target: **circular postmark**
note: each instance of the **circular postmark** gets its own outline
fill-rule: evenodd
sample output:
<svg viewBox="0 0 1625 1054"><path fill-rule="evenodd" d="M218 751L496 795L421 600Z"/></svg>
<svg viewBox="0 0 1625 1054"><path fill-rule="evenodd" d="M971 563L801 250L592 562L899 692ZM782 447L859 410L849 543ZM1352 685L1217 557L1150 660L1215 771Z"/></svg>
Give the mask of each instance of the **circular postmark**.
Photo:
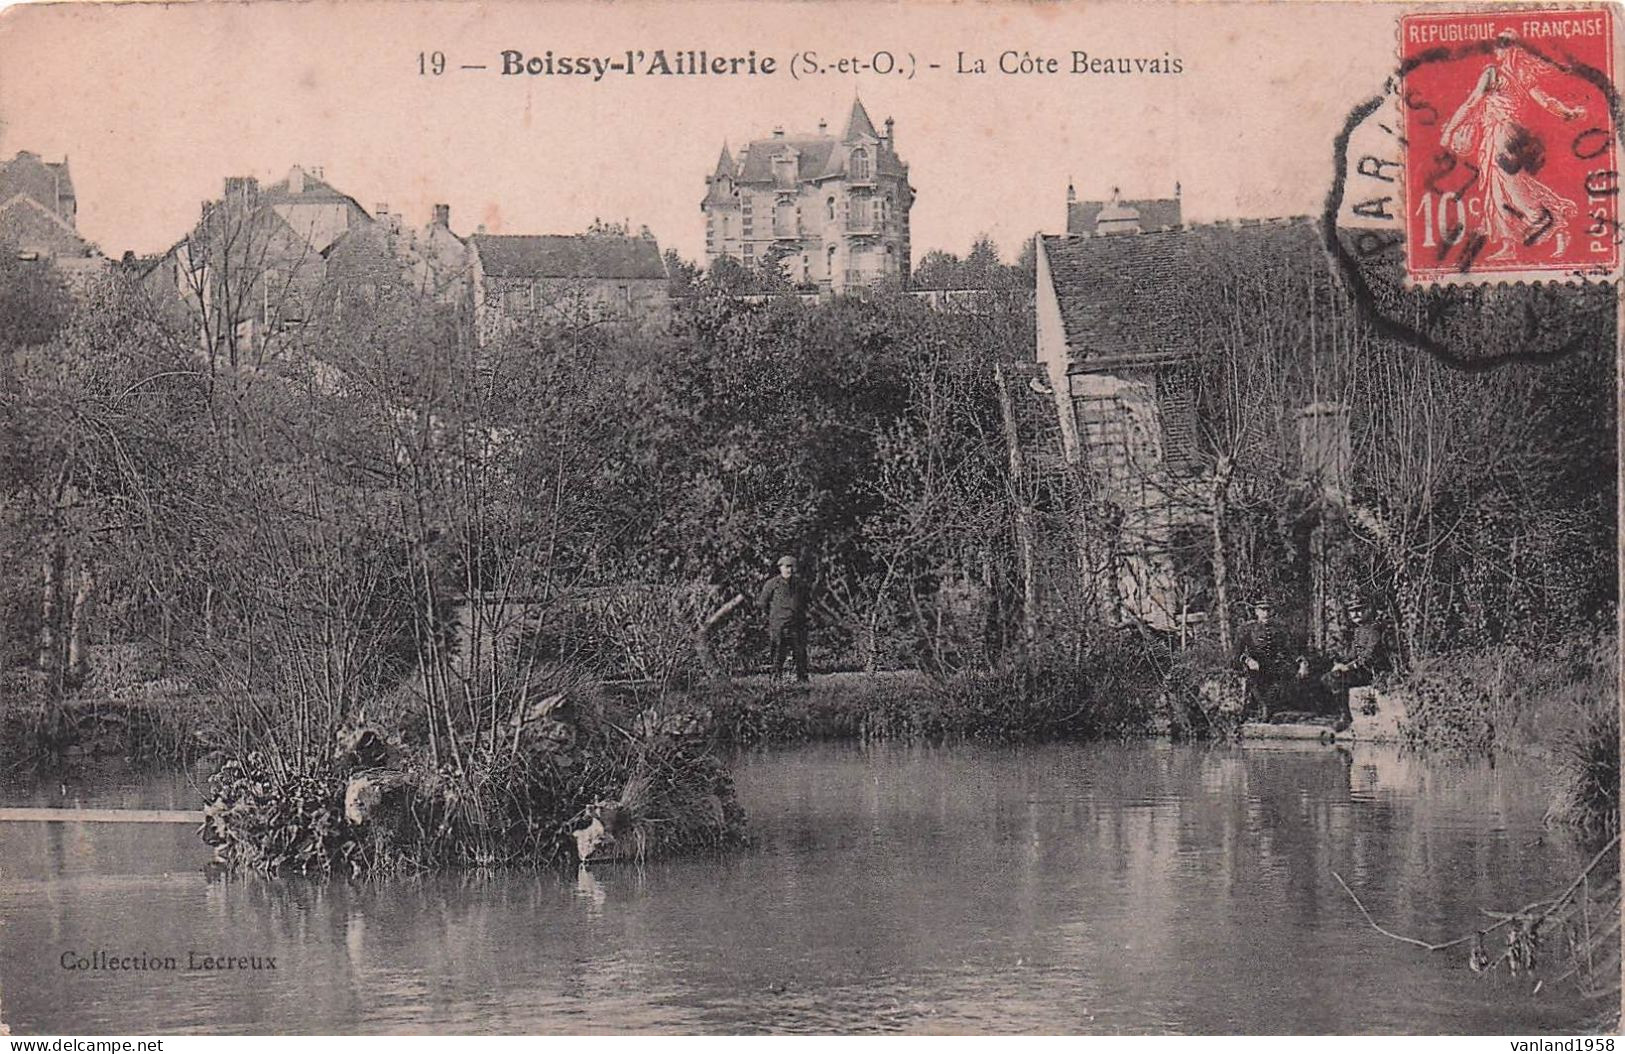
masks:
<svg viewBox="0 0 1625 1054"><path fill-rule="evenodd" d="M1620 100L1611 79L1613 22L1605 9L1408 16L1400 22L1401 64L1382 90L1352 110L1334 144L1334 178L1322 219L1324 239L1362 315L1379 331L1468 369L1553 357L1615 337L1617 280L1625 234L1619 210Z"/></svg>

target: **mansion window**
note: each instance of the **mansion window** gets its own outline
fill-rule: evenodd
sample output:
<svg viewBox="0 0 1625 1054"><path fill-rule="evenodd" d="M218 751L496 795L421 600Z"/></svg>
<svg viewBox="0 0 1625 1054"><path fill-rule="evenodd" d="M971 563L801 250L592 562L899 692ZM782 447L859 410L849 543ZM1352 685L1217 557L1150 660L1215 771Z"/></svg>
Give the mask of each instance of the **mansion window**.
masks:
<svg viewBox="0 0 1625 1054"><path fill-rule="evenodd" d="M853 180L869 180L873 174L868 153L863 147L855 148L850 157L850 175Z"/></svg>

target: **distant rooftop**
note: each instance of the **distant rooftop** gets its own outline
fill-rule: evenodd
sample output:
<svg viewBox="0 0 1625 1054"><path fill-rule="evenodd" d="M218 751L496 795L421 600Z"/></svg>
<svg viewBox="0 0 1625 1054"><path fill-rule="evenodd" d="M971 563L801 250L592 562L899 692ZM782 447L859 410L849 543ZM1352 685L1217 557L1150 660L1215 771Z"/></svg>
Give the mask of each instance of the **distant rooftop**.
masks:
<svg viewBox="0 0 1625 1054"><path fill-rule="evenodd" d="M474 234L469 240L475 246L485 274L498 277L551 279L586 278L609 279L665 279L666 273L658 244L653 239L636 236L591 234L577 235L506 235Z"/></svg>

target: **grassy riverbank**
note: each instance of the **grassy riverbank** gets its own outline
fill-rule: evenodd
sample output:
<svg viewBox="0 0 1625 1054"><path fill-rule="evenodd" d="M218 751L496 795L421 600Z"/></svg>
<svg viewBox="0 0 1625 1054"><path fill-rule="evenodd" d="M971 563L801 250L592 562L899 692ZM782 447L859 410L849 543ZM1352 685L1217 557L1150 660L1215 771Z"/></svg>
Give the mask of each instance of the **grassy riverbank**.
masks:
<svg viewBox="0 0 1625 1054"><path fill-rule="evenodd" d="M110 755L159 766L183 764L207 752L225 766L214 788L212 839L230 868L317 871L546 864L581 854L574 832L594 828L587 853L644 857L738 845L745 827L726 772L712 752L721 745L891 739L1019 741L1158 735L1212 736L1224 731L1200 719L1188 697L1213 673L1196 652L1165 662L1127 640L1080 663L1051 653L939 678L915 671L817 674L808 684L774 683L760 675L674 686L570 684L553 707L536 706L467 747L460 766L442 743L439 761L414 708L376 714L372 757L348 748L302 765L232 745L228 706L167 685L78 698L54 710L10 692L0 722L12 769L22 764L91 764ZM1534 756L1552 771L1550 819L1602 838L1618 830L1617 647L1608 633L1536 650L1507 648L1436 658L1381 686L1406 697L1409 713L1402 730L1411 748L1431 753L1484 756L1511 751ZM360 777L364 801L356 807L353 783Z"/></svg>

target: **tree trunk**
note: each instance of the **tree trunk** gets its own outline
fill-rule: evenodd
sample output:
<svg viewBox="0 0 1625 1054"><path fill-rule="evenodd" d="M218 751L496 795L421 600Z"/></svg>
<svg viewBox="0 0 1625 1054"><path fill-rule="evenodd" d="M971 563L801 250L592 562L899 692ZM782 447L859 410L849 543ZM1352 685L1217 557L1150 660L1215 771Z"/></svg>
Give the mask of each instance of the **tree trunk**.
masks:
<svg viewBox="0 0 1625 1054"><path fill-rule="evenodd" d="M69 617L67 664L67 675L76 682L81 682L89 672L89 633L97 582L95 566L91 560L87 559L79 563L78 580Z"/></svg>
<svg viewBox="0 0 1625 1054"><path fill-rule="evenodd" d="M1029 647L1035 642L1037 634L1037 607L1034 546L1031 521L1032 517L1025 480L1024 465L1014 404L1002 366L995 366L994 373L1008 453L1011 485L1015 499L1015 531L1019 555L1022 593L1022 628L1024 643Z"/></svg>
<svg viewBox="0 0 1625 1054"><path fill-rule="evenodd" d="M1228 561L1224 530L1227 513L1227 499L1234 466L1229 456L1220 455L1214 471L1210 501L1212 559L1214 586L1214 604L1217 609L1220 648L1228 656L1232 646L1232 632Z"/></svg>
<svg viewBox="0 0 1625 1054"><path fill-rule="evenodd" d="M54 675L58 672L60 644L59 626L61 602L61 576L64 556L60 542L53 538L47 542L43 563L43 583L37 666L41 671Z"/></svg>

